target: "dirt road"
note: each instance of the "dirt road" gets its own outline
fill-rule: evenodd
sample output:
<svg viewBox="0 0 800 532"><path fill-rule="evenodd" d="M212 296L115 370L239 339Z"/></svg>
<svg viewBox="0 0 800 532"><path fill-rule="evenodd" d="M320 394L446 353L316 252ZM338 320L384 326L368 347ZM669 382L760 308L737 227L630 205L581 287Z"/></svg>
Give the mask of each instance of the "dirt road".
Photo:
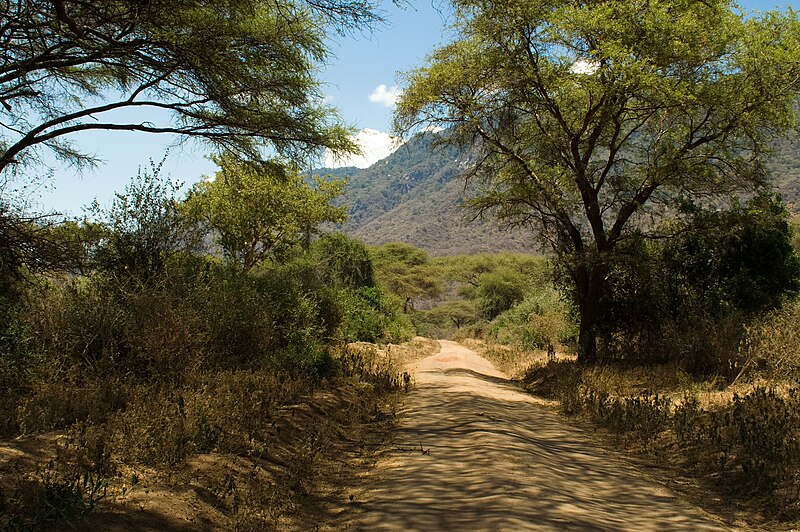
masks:
<svg viewBox="0 0 800 532"><path fill-rule="evenodd" d="M474 531L525 530L727 530L723 526L685 503L614 456L597 448L584 433L564 424L555 413L515 387L485 359L454 342L442 341L442 351L413 365L417 385L407 399L399 432L390 452L369 474L366 491L357 494L337 528L356 530Z"/></svg>

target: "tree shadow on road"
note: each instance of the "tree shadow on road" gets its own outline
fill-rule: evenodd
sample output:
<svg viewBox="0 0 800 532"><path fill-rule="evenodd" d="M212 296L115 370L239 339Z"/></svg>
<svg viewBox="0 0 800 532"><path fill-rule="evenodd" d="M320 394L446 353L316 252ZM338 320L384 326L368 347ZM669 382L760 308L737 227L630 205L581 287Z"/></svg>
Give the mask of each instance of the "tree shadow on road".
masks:
<svg viewBox="0 0 800 532"><path fill-rule="evenodd" d="M718 530L726 528L687 504L616 457L594 446L581 430L565 425L553 412L541 406L507 380L473 368L456 366L420 372L420 384L406 401L404 419L390 449L366 481L369 487L348 504L335 527L359 530Z"/></svg>

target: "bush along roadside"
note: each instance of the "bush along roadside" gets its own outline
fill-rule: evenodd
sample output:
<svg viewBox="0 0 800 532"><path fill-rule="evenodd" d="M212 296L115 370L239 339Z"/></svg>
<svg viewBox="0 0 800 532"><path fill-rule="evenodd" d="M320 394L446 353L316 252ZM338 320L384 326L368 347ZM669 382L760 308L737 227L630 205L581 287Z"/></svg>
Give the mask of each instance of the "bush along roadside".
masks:
<svg viewBox="0 0 800 532"><path fill-rule="evenodd" d="M750 525L761 526L774 521L792 521L800 518L800 389L789 386L740 385L736 391L709 392L716 383L687 382L688 375L678 373L674 383L669 383L658 393L652 390L626 391L621 382L642 381L639 375L644 369L584 368L571 361L560 360L537 363L530 367L521 381L529 392L557 401L563 414L586 419L612 436L612 444L625 450L638 452L647 460L658 459L660 473L670 468L679 476L695 477L707 492L727 502L732 509L749 509L746 519L759 521Z"/></svg>
<svg viewBox="0 0 800 532"><path fill-rule="evenodd" d="M126 404L113 412L80 419L58 431L39 436L28 436L0 445L0 530L25 530L64 526L92 526L93 519L103 519L105 514L127 513L136 523L136 503L146 509L148 491L159 490L163 499L188 488L212 496L214 525L240 530L268 530L303 515L317 488L333 470L340 471L345 457L368 452L377 447L394 422L396 400L409 388L410 379L376 351L341 348L332 355L332 371L322 380L271 370L234 370L192 375L191 381L174 387L126 386L119 392ZM29 415L45 410L43 405L27 405ZM18 453L9 459L8 450ZM36 456L35 463L26 462Z"/></svg>
<svg viewBox="0 0 800 532"><path fill-rule="evenodd" d="M392 398L407 388L410 381L374 352L347 353L346 340L401 341L411 336L412 328L395 303L367 276L345 277L353 268L331 268L333 258L343 261L363 250L363 244L331 236L281 261L268 262L245 273L215 258L175 252L164 256L156 272L143 279L134 268L97 269L84 275L53 275L30 278L6 313L10 319L0 331L0 439L0 529L19 530L75 524L92 518L99 508L118 508L143 486L159 485L167 490L184 482L216 495L217 525L245 529L267 529L284 516L296 514L326 469L320 463L347 442L358 446L393 420ZM203 455L216 455L228 467L232 460L246 461L250 467L232 472L230 478L182 478L193 462Z"/></svg>

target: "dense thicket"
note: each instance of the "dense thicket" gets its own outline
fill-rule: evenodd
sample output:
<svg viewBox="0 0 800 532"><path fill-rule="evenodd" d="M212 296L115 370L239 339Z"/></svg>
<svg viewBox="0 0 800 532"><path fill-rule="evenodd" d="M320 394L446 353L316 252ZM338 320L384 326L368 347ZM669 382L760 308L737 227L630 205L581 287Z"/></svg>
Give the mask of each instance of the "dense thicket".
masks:
<svg viewBox="0 0 800 532"><path fill-rule="evenodd" d="M244 271L235 256L231 261L196 251L198 228L180 215L180 201L171 182L159 178L156 168L137 177L107 211L99 211L95 222L37 229L80 251L83 272L38 274L24 261L4 262L3 311L0 351L1 402L6 406L1 423L4 434L13 434L27 424L14 405L26 400L42 382L72 386L95 380L180 386L206 372L265 368L319 379L337 372L330 351L344 340L388 341L410 337L410 326L399 311L400 305L373 282L371 261L363 244L338 234L325 235L307 246L287 246L279 260L270 260ZM54 428L79 419L61 419L41 428ZM293 229L302 237L303 227Z"/></svg>
<svg viewBox="0 0 800 532"><path fill-rule="evenodd" d="M797 56L800 49L800 24L794 12L747 16L726 0L707 2L590 1L581 3L498 0L486 2L454 0L454 27L459 39L431 53L426 65L408 74L408 85L398 105L397 128L405 132L427 124L451 129L450 141L476 146L480 153L473 173L483 185L472 204L482 212L494 213L511 225L531 226L558 258L569 279L580 319L580 361L595 363L602 293L627 238L649 231L686 199L718 202L736 194L756 192L765 183L764 156L773 139L796 124L794 107L799 89Z"/></svg>
<svg viewBox="0 0 800 532"><path fill-rule="evenodd" d="M686 205L684 218L672 222L667 230L676 236L663 240L632 239L621 246L621 260L610 273L607 287L603 295L599 328L603 342L601 356L606 358L650 361L681 360L697 371L710 372L722 370L735 358L744 329L743 324L764 313L780 306L786 298L797 293L800 262L791 245L793 233L787 221L788 215L780 199L770 195L760 195L742 204L736 203L728 209L708 210Z"/></svg>

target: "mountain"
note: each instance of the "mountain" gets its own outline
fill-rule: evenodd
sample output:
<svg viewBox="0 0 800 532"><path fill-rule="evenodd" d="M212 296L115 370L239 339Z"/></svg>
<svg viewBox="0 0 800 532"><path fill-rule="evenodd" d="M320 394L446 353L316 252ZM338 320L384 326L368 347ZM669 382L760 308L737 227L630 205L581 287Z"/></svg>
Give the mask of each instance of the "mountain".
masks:
<svg viewBox="0 0 800 532"><path fill-rule="evenodd" d="M767 169L777 189L780 193L790 212L800 215L800 139L793 137L786 137L779 140L774 146L774 151L767 165Z"/></svg>
<svg viewBox="0 0 800 532"><path fill-rule="evenodd" d="M353 167L315 170L317 174L348 178L342 203L348 205L348 221L340 228L346 233L359 237L369 244L377 245L393 241L403 241L424 249L433 256L500 251L533 252L536 248L533 234L525 231L500 229L492 219L470 221L470 211L462 206L465 199L465 182L461 174L472 163L471 155L452 147L433 146L436 133L418 134L387 157L364 169Z"/></svg>
<svg viewBox="0 0 800 532"><path fill-rule="evenodd" d="M359 237L369 244L381 244L392 241L403 241L419 247L434 255L506 251L531 252L538 250L533 234L527 231L500 229L492 219L470 221L470 210L462 206L469 191L461 174L473 163L474 155L451 146L434 145L437 132L417 135L387 157L364 169L353 167L318 170L314 172L348 179L342 204L348 205L349 220L341 227L346 233ZM800 139L786 138L776 143L774 153L767 165L775 186L792 212L800 214Z"/></svg>

